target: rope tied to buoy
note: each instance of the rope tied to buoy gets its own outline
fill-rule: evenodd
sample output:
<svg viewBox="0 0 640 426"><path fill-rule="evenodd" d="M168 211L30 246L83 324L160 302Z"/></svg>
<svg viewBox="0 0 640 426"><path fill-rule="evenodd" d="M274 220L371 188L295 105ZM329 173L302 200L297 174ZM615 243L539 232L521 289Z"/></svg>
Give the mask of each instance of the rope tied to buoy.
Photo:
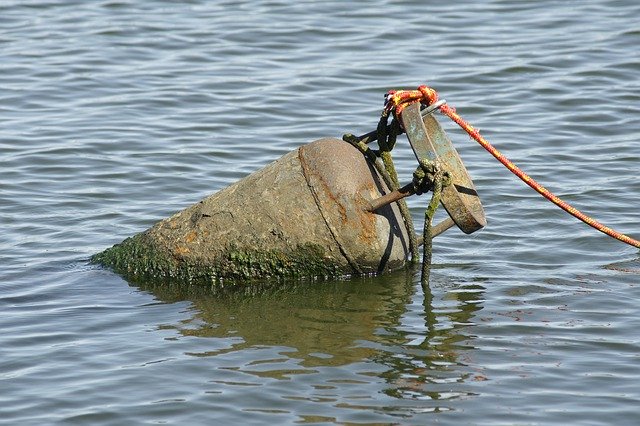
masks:
<svg viewBox="0 0 640 426"><path fill-rule="evenodd" d="M432 197L426 209L425 208L423 231L423 253L421 275L421 284L424 290L428 285L432 253L432 242L433 238L432 227L433 218L440 203L443 189L451 183L450 175L440 164L437 160L433 162L426 159L420 159L419 164L413 174L412 184L416 195L421 195L430 190L432 191Z"/></svg>
<svg viewBox="0 0 640 426"><path fill-rule="evenodd" d="M367 146L368 138L361 138L349 133L343 135L342 139L355 147L371 162L383 179L388 188L392 191L397 190L400 186L395 166L392 159L391 152L395 146L397 136L402 133L401 125L394 116L391 124L387 126L389 113L383 110L377 127L375 131L371 133L371 137L375 134L380 150L376 152ZM397 200L397 204L408 232L409 244L409 248L411 255L411 263L416 264L418 261L418 251L419 245L414 230L413 221L405 199ZM379 157L382 161L382 165L377 161Z"/></svg>
<svg viewBox="0 0 640 426"><path fill-rule="evenodd" d="M425 211L423 230L423 255L421 275L421 283L423 290L426 290L429 281L432 252L432 241L433 237L432 228L432 224L435 213L440 203L443 188L447 186L451 183L448 173L436 165L432 181L432 196L429 204Z"/></svg>
<svg viewBox="0 0 640 426"><path fill-rule="evenodd" d="M518 167L485 139L480 132L463 119L454 108L445 103L441 103L437 108L440 112L448 117L457 124L473 139L509 170L526 184L552 203L571 215L597 230L620 241L640 249L640 241L607 227L593 218L583 213L558 197L528 175ZM438 94L433 88L423 85L414 90L391 90L386 94L383 114L392 115L398 120L403 109L412 103L419 102L427 107L434 106L438 103Z"/></svg>
<svg viewBox="0 0 640 426"><path fill-rule="evenodd" d="M441 165L438 161L434 162L422 157L414 173L410 186L413 194L420 195L432 190L432 198L425 212L425 218L422 239L423 250L421 280L422 287L427 288L432 254L432 241L433 237L432 222L441 199L442 189L450 184L450 175ZM390 171L386 166L386 164L380 165L375 151L368 147L365 142L352 134L344 134L343 139L355 147L371 162L378 171L389 188L399 186L397 182L393 182ZM417 249L419 245L414 231L412 219L404 200L397 200L408 232L412 257L412 263L418 263ZM397 136L401 131L398 121L393 121L398 124L395 131ZM387 139L385 135L378 132L378 138ZM382 157L383 147L378 154ZM385 147L385 141L380 145ZM395 168L390 170L395 173Z"/></svg>

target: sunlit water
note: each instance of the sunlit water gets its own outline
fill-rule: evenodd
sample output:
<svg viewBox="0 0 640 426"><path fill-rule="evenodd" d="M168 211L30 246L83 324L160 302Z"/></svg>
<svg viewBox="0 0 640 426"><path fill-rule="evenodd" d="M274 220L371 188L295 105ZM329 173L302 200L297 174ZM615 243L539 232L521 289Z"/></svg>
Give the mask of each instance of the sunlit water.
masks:
<svg viewBox="0 0 640 426"><path fill-rule="evenodd" d="M454 229L437 238L429 293L422 293L418 271L332 282L300 283L253 295L219 295L131 282L87 262L88 257L247 175L302 144L322 137L369 131L375 126L386 90L430 84L497 147L548 188L611 227L639 237L638 209L640 144L640 3L635 1L301 2L275 1L4 1L0 2L0 224L0 423L13 424L519 424L638 424L640 398L640 262L638 250L608 238L564 214L521 183L465 135L442 119L473 177L487 212L489 226L470 237ZM405 143L394 154L402 178L409 179L415 163ZM418 226L426 201L416 198L409 203Z"/></svg>

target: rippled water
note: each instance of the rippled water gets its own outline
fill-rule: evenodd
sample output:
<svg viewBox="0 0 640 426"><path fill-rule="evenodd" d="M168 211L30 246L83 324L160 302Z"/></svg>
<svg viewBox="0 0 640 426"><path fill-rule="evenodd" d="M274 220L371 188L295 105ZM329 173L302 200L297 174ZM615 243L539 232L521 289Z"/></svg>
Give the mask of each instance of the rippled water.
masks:
<svg viewBox="0 0 640 426"><path fill-rule="evenodd" d="M640 399L640 253L579 223L539 197L458 130L442 120L470 170L487 211L489 226L471 237L453 229L436 240L430 292L423 294L416 270L379 277L293 285L257 295L216 296L126 281L111 272L88 264L88 257L239 179L302 144L321 137L364 132L374 128L385 91L428 83L511 159L560 196L610 226L639 238L638 208L640 144L640 5L635 1L530 2L508 1L424 2L414 1L324 2L248 1L4 1L0 3L0 302L0 422L8 424L431 424L636 424ZM407 180L415 164L406 145L397 148L396 163ZM426 201L417 198L409 203L418 224Z"/></svg>

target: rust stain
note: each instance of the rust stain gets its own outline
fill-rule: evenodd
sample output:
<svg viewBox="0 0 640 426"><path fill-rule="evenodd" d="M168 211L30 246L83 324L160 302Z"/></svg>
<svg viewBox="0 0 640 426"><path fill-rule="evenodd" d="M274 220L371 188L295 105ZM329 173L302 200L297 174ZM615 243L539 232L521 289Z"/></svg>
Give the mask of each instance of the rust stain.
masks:
<svg viewBox="0 0 640 426"><path fill-rule="evenodd" d="M185 236L184 240L186 243L190 243L197 237L197 233L195 231L191 231Z"/></svg>
<svg viewBox="0 0 640 426"><path fill-rule="evenodd" d="M310 177L312 177L321 184L322 188L317 188L315 185L312 189L316 191L322 190L323 194L333 202L338 207L339 213L343 223L347 223L348 219L347 213L345 208L335 196L331 190L328 184L322 175L313 172L312 168L308 164L304 155L299 155L299 157L303 170L305 176L308 183L311 183ZM323 209L331 210L333 206L327 206L323 204L319 197L316 196L316 200L319 205L317 206Z"/></svg>
<svg viewBox="0 0 640 426"><path fill-rule="evenodd" d="M319 191L313 183L311 178L316 175L310 172L310 166L307 161L304 149L302 147L298 149L298 156L303 175L320 213L328 229L341 253L354 271L361 274L361 269L358 264L350 255L344 246L341 242L341 238L336 229L332 226L331 222L327 216L326 211L320 200ZM341 206L337 201L326 188L327 184L321 179L321 184L325 186L325 193L329 194L331 199L336 201L336 205ZM346 217L346 211L342 208L341 213L343 217Z"/></svg>
<svg viewBox="0 0 640 426"><path fill-rule="evenodd" d="M361 240L365 242L374 241L378 238L375 227L375 216L367 211L369 203L361 194L367 192L372 193L376 192L375 185L371 183L365 186L358 188L352 204L347 208L333 192L325 176L315 172L315 169L309 167L303 155L300 158L305 174L312 177L314 181L320 184L313 187L314 191L321 191L323 196L330 201L325 203L325 198L317 197L318 204L321 209L329 210L333 210L337 207L338 213L343 226L355 228Z"/></svg>
<svg viewBox="0 0 640 426"><path fill-rule="evenodd" d="M174 250L174 255L177 256L181 256L186 254L190 252L191 251L187 248L183 246L177 246Z"/></svg>
<svg viewBox="0 0 640 426"><path fill-rule="evenodd" d="M372 242L377 240L376 219L376 213L368 211L369 201L361 195L362 193L377 194L377 191L374 184L372 183L363 187L359 195L355 197L354 204L356 213L358 215L361 228L360 238L366 242Z"/></svg>
<svg viewBox="0 0 640 426"><path fill-rule="evenodd" d="M335 205L338 209L343 224L346 224L348 221L348 217L347 212L345 207L333 193L330 189L328 184L322 176L318 174L314 174L317 179L322 185L322 189L324 193ZM323 208L331 209L334 206L328 206L322 205Z"/></svg>

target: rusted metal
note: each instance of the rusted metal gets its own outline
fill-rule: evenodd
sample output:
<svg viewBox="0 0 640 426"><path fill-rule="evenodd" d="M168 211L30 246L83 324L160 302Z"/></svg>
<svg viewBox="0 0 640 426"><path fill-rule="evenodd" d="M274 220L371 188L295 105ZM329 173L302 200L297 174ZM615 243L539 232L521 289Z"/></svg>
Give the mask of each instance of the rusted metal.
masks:
<svg viewBox="0 0 640 426"><path fill-rule="evenodd" d="M371 201L370 205L366 206L368 212L372 212L377 210L392 203L399 201L399 200L415 194L413 184L410 183L399 189L391 192ZM456 224L449 216L442 221L432 227L432 236L434 237L441 234ZM417 240L418 246L423 244L421 235Z"/></svg>
<svg viewBox="0 0 640 426"><path fill-rule="evenodd" d="M396 205L388 205L373 212L365 211L372 200L390 192L374 169L355 147L339 139L321 139L291 152L249 176L158 223L146 230L92 257L93 261L110 267L126 276L202 282L212 285L263 278L343 276L384 272L404 266L409 254L408 234Z"/></svg>
<svg viewBox="0 0 640 426"><path fill-rule="evenodd" d="M351 145L337 139L323 139L318 142L303 146L299 150L300 161L304 175L326 224L343 254L356 273L375 273L390 269L395 269L403 265L408 254L408 238L399 209L395 204L382 207L375 212L368 211L371 201L390 192L373 166L365 160L361 153Z"/></svg>
<svg viewBox="0 0 640 426"><path fill-rule="evenodd" d="M449 216L437 224L432 227L431 233L432 237L436 237L436 236L440 235L452 227L456 225L454 221ZM417 245L421 247L424 243L423 236L419 234L416 238Z"/></svg>
<svg viewBox="0 0 640 426"><path fill-rule="evenodd" d="M415 235L406 225L396 201L415 193L411 183L392 193L377 170L356 147L341 140L326 138L300 147L251 175L156 224L147 230L93 256L92 261L111 267L126 276L205 282L214 286L229 282L252 281L257 278L308 277L330 277L380 273L404 267L410 254L409 237ZM407 107L403 113L403 125L418 159L438 160L451 175L452 184L443 190L442 203L451 217L432 228L432 236L438 235L455 224L468 234L486 225L483 209L474 187L457 153L435 119L430 114L422 119L418 103Z"/></svg>
<svg viewBox="0 0 640 426"><path fill-rule="evenodd" d="M401 188L384 195L374 200L372 200L368 206L366 206L367 211L372 212L377 210L387 205L400 200L407 197L416 194L412 184L407 184Z"/></svg>
<svg viewBox="0 0 640 426"><path fill-rule="evenodd" d="M407 106L403 111L401 117L402 123L415 155L418 160L425 158L431 161L439 160L451 177L451 184L443 189L441 202L457 226L464 232L468 234L476 231L486 225L485 214L477 192L465 167L457 152L435 118L430 114L422 117L419 103L414 103Z"/></svg>

